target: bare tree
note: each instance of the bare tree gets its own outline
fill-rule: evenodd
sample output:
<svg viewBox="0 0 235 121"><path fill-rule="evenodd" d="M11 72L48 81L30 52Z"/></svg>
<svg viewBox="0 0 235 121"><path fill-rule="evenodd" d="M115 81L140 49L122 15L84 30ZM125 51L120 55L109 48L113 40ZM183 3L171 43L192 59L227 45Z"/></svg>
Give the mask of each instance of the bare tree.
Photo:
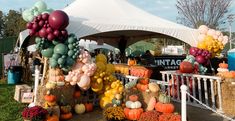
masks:
<svg viewBox="0 0 235 121"><path fill-rule="evenodd" d="M229 11L229 7L231 6L232 0L177 0L176 7L177 7L179 16L178 19L182 24L195 28L197 28L201 25L203 24L207 25L211 28L215 28L222 23L223 23L224 17Z"/></svg>

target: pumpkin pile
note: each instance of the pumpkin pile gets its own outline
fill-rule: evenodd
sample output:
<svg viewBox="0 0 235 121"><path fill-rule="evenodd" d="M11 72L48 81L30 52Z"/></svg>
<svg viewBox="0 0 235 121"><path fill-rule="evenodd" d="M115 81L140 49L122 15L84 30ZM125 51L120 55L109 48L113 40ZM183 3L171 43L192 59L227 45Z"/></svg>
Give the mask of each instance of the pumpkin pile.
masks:
<svg viewBox="0 0 235 121"><path fill-rule="evenodd" d="M141 104L139 100L138 102L138 96L136 95L130 95L129 97L129 101L126 101L125 105L127 106L124 108L124 112L127 119L132 120L138 120L143 112L143 109L141 108L142 104Z"/></svg>
<svg viewBox="0 0 235 121"><path fill-rule="evenodd" d="M72 107L64 102L64 98L65 98L62 94L60 101L59 100L60 110L60 120L68 120L72 118L72 113L71 110L72 112Z"/></svg>
<svg viewBox="0 0 235 121"><path fill-rule="evenodd" d="M48 90L53 89L57 86L61 86L65 85L64 77L63 72L61 69L57 68L51 68L50 70L49 68L48 78L48 82L46 83L46 87Z"/></svg>
<svg viewBox="0 0 235 121"><path fill-rule="evenodd" d="M235 71L229 71L228 68L228 64L224 62L219 64L219 68L216 70L218 71L217 75L222 77L225 78L235 78Z"/></svg>

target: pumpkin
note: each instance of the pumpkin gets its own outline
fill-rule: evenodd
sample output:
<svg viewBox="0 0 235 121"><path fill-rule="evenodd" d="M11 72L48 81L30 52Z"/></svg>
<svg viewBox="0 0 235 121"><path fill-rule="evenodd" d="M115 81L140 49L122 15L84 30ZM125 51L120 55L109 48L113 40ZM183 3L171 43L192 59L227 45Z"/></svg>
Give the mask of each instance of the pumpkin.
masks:
<svg viewBox="0 0 235 121"><path fill-rule="evenodd" d="M139 81L140 83L145 85L148 84L149 84L149 79L147 78L143 78L145 79L142 79Z"/></svg>
<svg viewBox="0 0 235 121"><path fill-rule="evenodd" d="M76 100L77 99L81 96L81 92L78 90L76 92L75 90L73 96Z"/></svg>
<svg viewBox="0 0 235 121"><path fill-rule="evenodd" d="M69 113L63 114L60 115L60 119L63 120L68 120L72 118L72 113L70 111Z"/></svg>
<svg viewBox="0 0 235 121"><path fill-rule="evenodd" d="M192 73L193 71L193 66L190 62L184 61L180 63L180 72L185 73Z"/></svg>
<svg viewBox="0 0 235 121"><path fill-rule="evenodd" d="M86 112L90 112L93 111L93 104L91 103L85 103L85 108Z"/></svg>
<svg viewBox="0 0 235 121"><path fill-rule="evenodd" d="M143 109L142 108L138 108L134 109L124 108L124 113L127 119L132 120L138 120L143 112Z"/></svg>
<svg viewBox="0 0 235 121"><path fill-rule="evenodd" d="M134 101L136 102L131 101L127 101L125 105L126 105L127 108L136 109L137 108L141 108L142 104L141 105L140 101Z"/></svg>
<svg viewBox="0 0 235 121"><path fill-rule="evenodd" d="M44 96L45 101L49 102L53 102L56 101L56 96L51 94L48 94Z"/></svg>
<svg viewBox="0 0 235 121"><path fill-rule="evenodd" d="M133 102L138 100L138 96L136 95L130 95L129 98L130 101L134 101Z"/></svg>
<svg viewBox="0 0 235 121"><path fill-rule="evenodd" d="M50 75L52 76L56 76L61 74L61 70L59 68L53 69L53 68L49 70Z"/></svg>
<svg viewBox="0 0 235 121"><path fill-rule="evenodd" d="M47 102L46 100L45 105L44 107L47 108L55 106L57 104L56 101L52 102Z"/></svg>
<svg viewBox="0 0 235 121"><path fill-rule="evenodd" d="M52 115L52 112L51 114L47 116L46 121L59 121L59 117L55 115Z"/></svg>
<svg viewBox="0 0 235 121"><path fill-rule="evenodd" d="M160 89L159 85L153 82L151 83L150 84L149 82L148 87L151 92L155 92L154 93L159 91Z"/></svg>
<svg viewBox="0 0 235 121"><path fill-rule="evenodd" d="M226 64L223 60L223 63L220 63L219 66L221 68L226 68L227 69L228 68L228 64Z"/></svg>
<svg viewBox="0 0 235 121"><path fill-rule="evenodd" d="M128 61L128 65L131 66L136 65L136 60L133 60L129 59Z"/></svg>
<svg viewBox="0 0 235 121"><path fill-rule="evenodd" d="M60 106L61 113L67 113L71 112L71 106L69 105L65 105L67 106Z"/></svg>
<svg viewBox="0 0 235 121"><path fill-rule="evenodd" d="M151 97L147 105L147 109L145 110L150 111L154 110L155 104L156 106L156 101L155 97Z"/></svg>
<svg viewBox="0 0 235 121"><path fill-rule="evenodd" d="M174 110L174 105L170 103L170 96L168 96L165 94L160 94L158 100L160 101L156 103L155 106L155 110L163 113L172 113Z"/></svg>
<svg viewBox="0 0 235 121"><path fill-rule="evenodd" d="M75 112L78 114L83 114L86 110L85 105L83 104L76 104L75 107Z"/></svg>
<svg viewBox="0 0 235 121"><path fill-rule="evenodd" d="M146 91L148 89L148 85L146 83L146 85L138 83L136 86L138 90L142 91Z"/></svg>

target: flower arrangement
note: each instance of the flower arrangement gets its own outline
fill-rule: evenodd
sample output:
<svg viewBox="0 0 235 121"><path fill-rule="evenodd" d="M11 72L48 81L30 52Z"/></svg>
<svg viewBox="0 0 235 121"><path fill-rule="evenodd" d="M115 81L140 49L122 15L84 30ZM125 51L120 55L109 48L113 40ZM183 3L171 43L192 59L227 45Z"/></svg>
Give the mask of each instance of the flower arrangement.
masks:
<svg viewBox="0 0 235 121"><path fill-rule="evenodd" d="M23 119L33 121L41 121L45 119L48 113L49 112L45 109L39 106L36 106L32 107L29 108L29 107L24 108L23 113L22 111L22 115Z"/></svg>

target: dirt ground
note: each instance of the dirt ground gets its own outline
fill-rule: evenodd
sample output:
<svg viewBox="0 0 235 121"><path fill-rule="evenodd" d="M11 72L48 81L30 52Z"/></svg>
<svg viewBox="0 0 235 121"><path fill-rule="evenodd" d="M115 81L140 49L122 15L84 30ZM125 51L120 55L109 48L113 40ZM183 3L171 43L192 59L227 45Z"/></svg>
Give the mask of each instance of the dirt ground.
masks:
<svg viewBox="0 0 235 121"><path fill-rule="evenodd" d="M211 111L199 108L190 106L187 105L187 112L189 121L229 121L225 119L212 112ZM102 114L102 110L100 108L96 108L93 112L89 113L86 113L81 115L77 115L73 117L74 118L68 121L107 121L103 118ZM180 103L175 103L176 111L180 113Z"/></svg>

